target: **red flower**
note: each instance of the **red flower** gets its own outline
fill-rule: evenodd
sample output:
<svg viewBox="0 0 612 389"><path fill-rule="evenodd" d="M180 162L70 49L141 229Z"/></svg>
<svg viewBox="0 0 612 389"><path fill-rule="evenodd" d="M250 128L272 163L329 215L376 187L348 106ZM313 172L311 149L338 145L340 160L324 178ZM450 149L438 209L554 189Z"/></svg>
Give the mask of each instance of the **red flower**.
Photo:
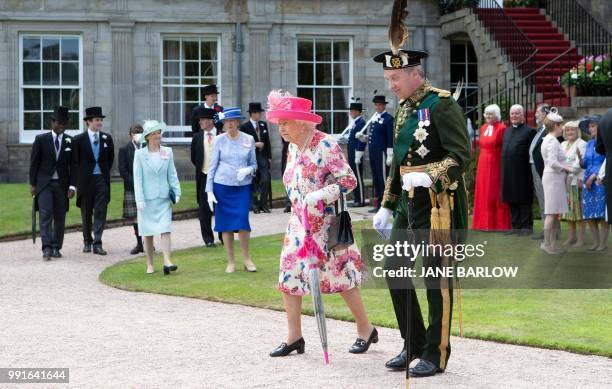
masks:
<svg viewBox="0 0 612 389"><path fill-rule="evenodd" d="M320 288L322 293L330 293L331 287L330 283L328 279L324 279L320 281Z"/></svg>
<svg viewBox="0 0 612 389"><path fill-rule="evenodd" d="M586 66L586 71L589 72L591 71L592 65L591 63L587 63Z"/></svg>
<svg viewBox="0 0 612 389"><path fill-rule="evenodd" d="M222 112L223 108L220 106L216 105L215 107L214 105L214 110L217 112Z"/></svg>

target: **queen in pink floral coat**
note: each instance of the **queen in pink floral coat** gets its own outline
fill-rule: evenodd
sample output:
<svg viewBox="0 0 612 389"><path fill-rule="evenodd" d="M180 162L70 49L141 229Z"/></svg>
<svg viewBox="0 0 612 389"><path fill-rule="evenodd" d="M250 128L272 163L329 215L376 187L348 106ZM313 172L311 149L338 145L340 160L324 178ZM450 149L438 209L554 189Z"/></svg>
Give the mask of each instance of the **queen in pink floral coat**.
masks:
<svg viewBox="0 0 612 389"><path fill-rule="evenodd" d="M289 324L288 339L272 352L270 356L284 356L296 350L300 353L304 351L304 341L301 335L301 324L300 320L302 296L310 293L308 266L308 259L301 258L296 254L303 244L305 233L302 210L307 206L311 233L315 241L326 257L319 258L318 264L321 292L326 293L340 293L355 316L358 338L348 351L354 353L366 352L371 343L378 342L378 335L368 318L357 286L361 284L364 267L358 247L354 245L339 251L327 250L328 234L335 203L340 197L354 189L357 184L354 174L344 157L342 150L334 138L316 129L315 125L321 123L321 117L311 112L311 101L293 96L286 92L272 91L268 97L269 111L266 118L272 123L278 124L281 136L290 143L287 158L287 165L283 179L292 207L292 211L287 228L280 260L278 289L282 292ZM317 205L321 200L324 205L322 212Z"/></svg>

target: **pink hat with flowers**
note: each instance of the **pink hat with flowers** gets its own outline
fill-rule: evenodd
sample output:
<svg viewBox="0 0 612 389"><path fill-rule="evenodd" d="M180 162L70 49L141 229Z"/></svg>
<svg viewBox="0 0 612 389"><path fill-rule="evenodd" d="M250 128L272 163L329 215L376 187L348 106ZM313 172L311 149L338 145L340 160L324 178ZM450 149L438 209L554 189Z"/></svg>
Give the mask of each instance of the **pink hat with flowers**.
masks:
<svg viewBox="0 0 612 389"><path fill-rule="evenodd" d="M268 96L268 111L266 115L267 120L274 124L278 124L279 120L302 120L319 124L321 123L322 117L316 114L311 111L312 105L312 101L311 100L294 96L288 92L284 92L281 90L272 90Z"/></svg>

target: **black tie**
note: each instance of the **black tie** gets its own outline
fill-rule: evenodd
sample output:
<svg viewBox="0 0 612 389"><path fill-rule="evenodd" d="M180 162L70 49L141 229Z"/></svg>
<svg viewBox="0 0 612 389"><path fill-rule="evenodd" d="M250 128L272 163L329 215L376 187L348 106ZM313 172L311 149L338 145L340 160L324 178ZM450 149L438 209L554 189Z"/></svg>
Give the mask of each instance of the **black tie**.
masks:
<svg viewBox="0 0 612 389"><path fill-rule="evenodd" d="M56 152L60 151L59 150L59 146L60 148L59 142L59 138L57 135L55 138L55 143L54 141Z"/></svg>

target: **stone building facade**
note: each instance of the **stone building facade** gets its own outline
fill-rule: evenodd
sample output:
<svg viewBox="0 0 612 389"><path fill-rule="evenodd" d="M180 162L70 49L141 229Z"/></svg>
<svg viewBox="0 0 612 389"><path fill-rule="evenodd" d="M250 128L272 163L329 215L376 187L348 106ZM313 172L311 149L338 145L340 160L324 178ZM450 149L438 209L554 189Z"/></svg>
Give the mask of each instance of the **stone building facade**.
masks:
<svg viewBox="0 0 612 389"><path fill-rule="evenodd" d="M249 101L265 102L269 90L280 88L315 99L315 109L326 117L324 130L339 133L347 123L346 109L352 96L360 96L368 116L374 111L371 98L376 90L390 101L388 111L394 113L396 101L385 85L380 66L372 61L373 56L388 49L387 26L393 2L389 0L230 0L226 1L194 0L0 0L0 177L0 182L22 182L27 180L31 144L35 135L49 128L48 117L54 105L60 103L71 107L71 134L84 130L82 112L86 106L101 106L106 116L103 129L112 134L118 147L127 142L127 131L132 123L150 118L165 120L173 129L164 140L175 149L177 167L181 176L188 178L193 170L189 158L189 118L191 107L199 101L199 88L214 81L221 91L220 103L225 106L239 106L246 110ZM431 53L424 68L434 85L450 89L450 53L452 40L443 38L437 0L411 1L408 23L410 31L410 46ZM281 140L273 129L273 177L279 177ZM458 34L456 28L451 32L459 42L468 41L467 34Z"/></svg>

